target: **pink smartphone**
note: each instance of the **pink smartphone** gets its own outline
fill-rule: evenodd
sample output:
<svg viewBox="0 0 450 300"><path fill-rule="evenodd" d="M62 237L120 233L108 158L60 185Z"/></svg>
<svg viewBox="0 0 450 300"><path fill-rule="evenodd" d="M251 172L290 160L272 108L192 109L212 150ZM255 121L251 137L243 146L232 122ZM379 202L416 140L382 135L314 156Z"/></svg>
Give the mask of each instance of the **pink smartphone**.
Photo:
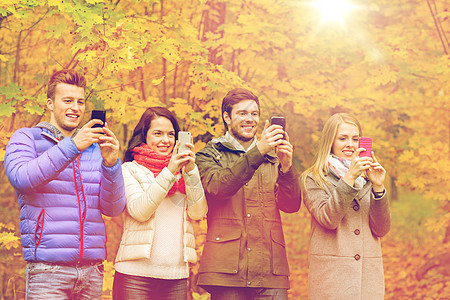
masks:
<svg viewBox="0 0 450 300"><path fill-rule="evenodd" d="M363 148L367 150L359 153L359 157L372 157L372 138L368 137L360 137L359 139L359 143L358 148Z"/></svg>

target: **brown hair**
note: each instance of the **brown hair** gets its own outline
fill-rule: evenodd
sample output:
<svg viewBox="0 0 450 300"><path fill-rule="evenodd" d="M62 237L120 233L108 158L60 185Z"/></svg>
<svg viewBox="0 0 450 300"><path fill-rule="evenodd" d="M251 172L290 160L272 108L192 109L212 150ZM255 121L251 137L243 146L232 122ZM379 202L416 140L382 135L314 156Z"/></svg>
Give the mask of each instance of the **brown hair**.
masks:
<svg viewBox="0 0 450 300"><path fill-rule="evenodd" d="M48 84L47 93L47 98L54 100L54 96L56 87L59 83L63 83L76 86L85 89L86 87L86 80L84 76L76 71L72 70L64 69L66 70L61 70L54 73L51 77Z"/></svg>
<svg viewBox="0 0 450 300"><path fill-rule="evenodd" d="M131 154L131 150L135 147L141 145L142 143L146 143L147 133L150 128L152 120L153 120L159 117L164 117L168 119L172 124L175 131L175 140L179 139L178 138L178 133L180 129L178 122L174 114L166 108L162 107L150 107L144 112L135 128L128 144L128 146L124 156L124 162L133 161L133 158Z"/></svg>

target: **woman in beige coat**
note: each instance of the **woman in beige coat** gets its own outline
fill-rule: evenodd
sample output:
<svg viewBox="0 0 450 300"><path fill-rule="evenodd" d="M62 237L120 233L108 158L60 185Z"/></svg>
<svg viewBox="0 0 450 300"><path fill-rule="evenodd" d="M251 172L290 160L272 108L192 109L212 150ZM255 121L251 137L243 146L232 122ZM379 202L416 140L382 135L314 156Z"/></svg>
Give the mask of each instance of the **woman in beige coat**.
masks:
<svg viewBox="0 0 450 300"><path fill-rule="evenodd" d="M153 107L146 110L137 125L130 140L122 167L127 201L122 239L117 253L115 266L116 270L113 287L113 298L118 300L125 299L137 300L142 299L187 299L187 279L189 275L189 262L193 263L197 261L193 228L187 218L200 219L206 215L207 205L195 159L192 143L185 143L189 150L178 153L179 143L177 139L179 128L177 121L172 112L163 107Z"/></svg>
<svg viewBox="0 0 450 300"><path fill-rule="evenodd" d="M343 113L333 115L325 124L319 143L319 149L313 165L303 173L302 178L304 189L304 202L311 215L311 236L309 254L309 268L308 289L309 299L327 300L332 299L352 300L361 299L373 300L384 299L384 278L380 238L389 232L390 226L390 217L389 200L383 183L385 179L386 172L376 159L373 153L371 157L359 157L359 153L365 149L358 147L358 140L362 135L360 124L353 116Z"/></svg>

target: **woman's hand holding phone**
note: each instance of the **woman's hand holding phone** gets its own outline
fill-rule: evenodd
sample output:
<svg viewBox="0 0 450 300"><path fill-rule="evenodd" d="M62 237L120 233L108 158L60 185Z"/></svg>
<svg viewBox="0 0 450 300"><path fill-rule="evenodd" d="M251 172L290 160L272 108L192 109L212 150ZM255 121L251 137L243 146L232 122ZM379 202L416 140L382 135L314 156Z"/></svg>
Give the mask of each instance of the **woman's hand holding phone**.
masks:
<svg viewBox="0 0 450 300"><path fill-rule="evenodd" d="M195 155L193 151L195 146L192 143L192 137L190 132L179 131L178 135L178 139L174 147L171 159L168 166L169 170L175 175L184 165L186 173L192 170L195 168Z"/></svg>
<svg viewBox="0 0 450 300"><path fill-rule="evenodd" d="M382 192L385 190L384 183L385 178L386 174L386 171L377 160L373 152L372 153L372 157L373 161L371 164L370 168L366 171L367 177L372 183L374 192Z"/></svg>
<svg viewBox="0 0 450 300"><path fill-rule="evenodd" d="M359 154L364 149L360 148L356 150L356 154L352 161L351 162L349 168L347 172L343 177L344 181L348 183L351 186L353 186L357 178L361 176L363 172L369 169L371 165L372 161L372 159L368 157L360 157Z"/></svg>

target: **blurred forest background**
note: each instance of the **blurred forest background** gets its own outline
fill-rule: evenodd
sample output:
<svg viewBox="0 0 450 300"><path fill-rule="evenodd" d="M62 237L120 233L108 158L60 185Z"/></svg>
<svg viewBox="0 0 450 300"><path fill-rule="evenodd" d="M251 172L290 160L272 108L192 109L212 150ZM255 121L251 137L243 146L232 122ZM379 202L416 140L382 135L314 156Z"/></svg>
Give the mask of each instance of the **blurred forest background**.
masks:
<svg viewBox="0 0 450 300"><path fill-rule="evenodd" d="M375 154L390 174L388 188L392 196L392 231L382 240L386 282L386 299L450 299L450 123L449 118L450 82L450 0L353 0L354 8L341 17L335 15L344 5L333 7L327 18L315 0L0 0L0 299L23 299L25 287L24 273L25 263L21 257L18 203L5 174L3 163L5 147L12 133L19 128L32 126L49 117L45 111L46 83L53 72L65 68L82 71L88 79L86 121L92 109L107 109L107 122L119 138L123 150L134 127L145 108L156 105L167 107L176 113L184 129L193 133L197 151L210 139L224 133L220 113L221 100L228 90L239 86L251 89L261 100L263 121L273 115L284 115L287 120L287 128L295 148L295 163L300 172L311 164L318 137L325 120L335 112L349 112L359 118L365 135L373 138ZM309 214L303 206L299 213L283 216L291 273L290 299L307 299ZM104 299L110 299L113 274L113 262L121 233L121 217L108 219L108 260L105 264ZM192 267L190 298L207 300L209 295L195 285L198 264ZM195 223L199 255L206 232L206 221Z"/></svg>

